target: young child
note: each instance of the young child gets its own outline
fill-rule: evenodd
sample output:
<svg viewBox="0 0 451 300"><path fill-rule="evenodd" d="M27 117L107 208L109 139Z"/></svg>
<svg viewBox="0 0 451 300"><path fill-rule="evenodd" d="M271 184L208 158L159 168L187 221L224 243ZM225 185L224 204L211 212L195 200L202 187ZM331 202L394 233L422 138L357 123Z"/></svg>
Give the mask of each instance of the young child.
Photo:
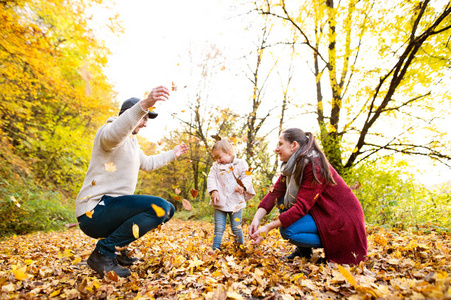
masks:
<svg viewBox="0 0 451 300"><path fill-rule="evenodd" d="M248 164L245 160L236 158L234 149L227 139L218 139L215 143L212 149L212 153L216 161L211 168L207 180L207 189L210 194L211 198L210 204L214 207L214 216L215 226L213 242L213 250L219 249L221 244L226 225L227 216L229 216L232 231L235 236L235 241L240 244L244 244L244 239L241 227L242 210L246 206L245 202L255 196L255 192L252 183L252 175L246 175L245 172L249 170Z"/></svg>

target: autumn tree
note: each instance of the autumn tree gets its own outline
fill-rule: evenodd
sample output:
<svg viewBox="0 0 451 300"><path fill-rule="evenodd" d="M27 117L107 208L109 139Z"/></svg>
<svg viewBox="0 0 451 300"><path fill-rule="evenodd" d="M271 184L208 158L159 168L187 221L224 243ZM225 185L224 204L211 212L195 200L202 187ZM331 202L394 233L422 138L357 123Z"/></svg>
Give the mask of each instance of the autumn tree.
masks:
<svg viewBox="0 0 451 300"><path fill-rule="evenodd" d="M332 0L303 2L265 0L258 2L257 11L264 17L272 17L273 22L283 23L287 30L284 37L290 37L299 53L310 53L309 63L313 76L312 82L316 85L316 101L312 102L317 118L319 137L329 160L340 173L368 158L396 153L425 156L450 166L449 140L445 139L444 124L439 122L446 113L446 107L450 100L446 87L450 75L449 70L451 19L451 3L436 3L428 0L399 2L366 0L362 1L351 0L337 2Z"/></svg>
<svg viewBox="0 0 451 300"><path fill-rule="evenodd" d="M89 8L100 4L101 1L82 2L78 1L31 1L0 1L0 33L2 37L0 44L0 133L2 148L9 149L13 156L8 158L1 156L2 162L10 163L14 171L21 170L36 177L42 186L56 186L61 191L74 193L81 182L88 160L91 145L85 137L92 137L99 125L105 121L105 117L114 106L114 94L102 69L107 61L108 50L96 37L89 24ZM115 20L111 19L110 29L115 31L119 29ZM19 160L23 162L18 170L15 166Z"/></svg>

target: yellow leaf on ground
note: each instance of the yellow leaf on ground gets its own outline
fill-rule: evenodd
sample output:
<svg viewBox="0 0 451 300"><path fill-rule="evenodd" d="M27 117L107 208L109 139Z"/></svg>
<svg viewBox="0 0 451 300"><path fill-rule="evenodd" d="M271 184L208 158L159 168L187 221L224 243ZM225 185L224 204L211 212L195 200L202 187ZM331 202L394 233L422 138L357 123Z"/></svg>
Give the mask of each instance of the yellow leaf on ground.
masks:
<svg viewBox="0 0 451 300"><path fill-rule="evenodd" d="M58 296L60 294L61 290L62 289L59 289L55 291L50 294L50 298L53 297Z"/></svg>
<svg viewBox="0 0 451 300"><path fill-rule="evenodd" d="M12 272L17 280L21 280L21 281L26 279L30 276L29 275L25 273L27 267L25 266L18 269L17 270L17 266L13 265L15 266L12 266Z"/></svg>
<svg viewBox="0 0 451 300"><path fill-rule="evenodd" d="M137 224L133 224L132 229L134 237L137 239L139 238L139 226Z"/></svg>
<svg viewBox="0 0 451 300"><path fill-rule="evenodd" d="M161 207L160 207L154 204L151 205L154 210L155 211L157 216L159 217L163 217L165 214L164 208L163 210Z"/></svg>
<svg viewBox="0 0 451 300"><path fill-rule="evenodd" d="M357 284L354 278L350 272L342 266L340 265L337 266L339 271L351 285L355 288Z"/></svg>
<svg viewBox="0 0 451 300"><path fill-rule="evenodd" d="M72 261L73 266L74 265L75 265L81 262L81 258L80 257L78 257L76 258Z"/></svg>

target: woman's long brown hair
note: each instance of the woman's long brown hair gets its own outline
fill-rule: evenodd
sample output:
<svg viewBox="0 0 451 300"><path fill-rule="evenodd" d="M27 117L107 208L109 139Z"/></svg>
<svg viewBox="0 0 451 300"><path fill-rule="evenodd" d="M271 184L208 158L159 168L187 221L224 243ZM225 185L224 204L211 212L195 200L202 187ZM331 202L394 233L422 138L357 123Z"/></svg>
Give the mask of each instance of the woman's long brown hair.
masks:
<svg viewBox="0 0 451 300"><path fill-rule="evenodd" d="M290 128L283 131L281 135L285 140L291 144L295 141L299 144L300 148L300 152L296 159L296 167L294 173L294 177L295 181L301 184L301 179L306 165L309 161L312 164L313 172L315 180L319 183L321 183L317 176L315 167L314 156L312 152L314 150L318 154L320 162L320 171L323 178L324 176L326 183L334 185L336 184L335 180L334 180L330 169L330 165L324 153L320 148L314 136L311 132L305 132L300 129L296 128Z"/></svg>

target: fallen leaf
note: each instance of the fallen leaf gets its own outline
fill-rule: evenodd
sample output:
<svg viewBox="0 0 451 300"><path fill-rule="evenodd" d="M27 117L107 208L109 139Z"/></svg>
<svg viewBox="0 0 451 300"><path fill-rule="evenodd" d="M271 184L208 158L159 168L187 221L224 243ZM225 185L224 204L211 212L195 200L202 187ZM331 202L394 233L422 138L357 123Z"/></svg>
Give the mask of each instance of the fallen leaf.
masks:
<svg viewBox="0 0 451 300"><path fill-rule="evenodd" d="M350 272L342 266L341 265L337 265L337 267L339 271L351 285L355 288L357 284L354 278Z"/></svg>
<svg viewBox="0 0 451 300"><path fill-rule="evenodd" d="M21 281L26 279L30 276L29 275L25 273L27 268L28 267L24 266L20 268L16 268L18 267L15 265L13 265L12 268L12 272L17 280L21 280Z"/></svg>

